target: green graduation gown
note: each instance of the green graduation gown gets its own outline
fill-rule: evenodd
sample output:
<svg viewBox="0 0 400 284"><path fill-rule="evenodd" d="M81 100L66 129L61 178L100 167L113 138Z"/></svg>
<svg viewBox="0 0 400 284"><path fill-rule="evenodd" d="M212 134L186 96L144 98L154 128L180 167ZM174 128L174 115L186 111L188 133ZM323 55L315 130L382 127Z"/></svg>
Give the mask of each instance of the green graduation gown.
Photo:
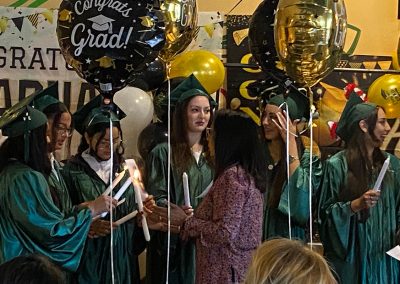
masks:
<svg viewBox="0 0 400 284"><path fill-rule="evenodd" d="M140 283L140 276L138 262L138 256L145 248L145 242L142 228L138 227L135 218L129 222L123 224L113 231L113 245L114 275L116 284L121 284ZM81 156L73 157L63 168L62 173L69 190L72 201L74 205L87 201L94 200L104 192L108 186L84 160ZM86 247L78 273L79 283L86 283L90 284L103 283L111 283L111 276L110 235L106 236L87 240ZM126 198L125 202L118 206L113 215L114 222L137 209L135 201L133 185L131 185L120 199ZM125 176L118 185L113 189L114 195L124 183L130 174L126 171ZM109 221L109 214L104 218Z"/></svg>
<svg viewBox="0 0 400 284"><path fill-rule="evenodd" d="M275 237L289 237L289 227L288 223L289 207L288 197L290 194L290 200L291 232L292 238L306 241L306 229L308 225L309 217L309 175L310 155L309 150L305 150L300 160L300 164L290 178L289 183L285 182L279 203L278 208L271 208L268 204L270 189L265 192L264 201L264 213L263 236L263 240ZM313 155L313 160L312 171L313 169L312 183L313 189L317 190L319 186L322 173L322 166L319 157ZM268 158L268 170L269 189L272 183L274 175L274 166L272 158Z"/></svg>
<svg viewBox="0 0 400 284"><path fill-rule="evenodd" d="M55 202L60 211L67 215L71 214L74 210L70 196L66 185L62 175L61 174L61 166L59 162L53 159L53 166L54 168L51 173L48 180L49 187L53 190L56 196L54 198L56 199Z"/></svg>
<svg viewBox="0 0 400 284"><path fill-rule="evenodd" d="M90 210L84 209L65 217L53 202L46 179L42 174L33 170L29 167L16 161L13 161L0 173L0 263L21 255L36 253L46 256L67 270L74 271L78 268L91 222Z"/></svg>
<svg viewBox="0 0 400 284"><path fill-rule="evenodd" d="M399 227L400 193L400 184L398 175L400 168L399 160L391 155L389 170L391 174L391 179L385 179L382 185L380 198L375 207L370 209L370 215L365 223L357 222L357 215L351 210L350 201L342 202L338 200L339 193L346 183L348 170L344 150L329 159L326 163L321 190L319 210L321 240L324 246L324 252L327 259L331 263L339 278L341 283L345 284L366 283L384 283L388 284L399 283L400 279L399 266L400 262L387 255L387 251L395 246L395 233ZM376 174L371 180L376 181Z"/></svg>
<svg viewBox="0 0 400 284"><path fill-rule="evenodd" d="M195 282L195 242L191 240L184 242L179 239L179 236L171 234L169 283L176 284L191 284ZM153 194L157 203L164 206L167 198L168 149L166 142L156 146L150 153L146 162L146 190L151 194ZM154 232L147 251L147 264L146 283L157 284L166 284L167 233ZM213 171L202 154L197 164L194 158L189 170L187 171L189 183L191 206L196 209L202 198L198 198L213 180ZM178 205L184 205L184 197L182 180L182 176L177 174L172 165L170 189L170 201Z"/></svg>

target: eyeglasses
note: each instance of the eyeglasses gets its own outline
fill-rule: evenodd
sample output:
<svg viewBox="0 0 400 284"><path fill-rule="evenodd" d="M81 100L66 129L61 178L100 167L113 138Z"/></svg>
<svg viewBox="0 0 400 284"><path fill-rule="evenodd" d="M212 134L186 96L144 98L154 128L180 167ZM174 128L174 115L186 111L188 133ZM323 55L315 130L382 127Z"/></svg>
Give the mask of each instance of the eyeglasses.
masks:
<svg viewBox="0 0 400 284"><path fill-rule="evenodd" d="M98 148L108 148L110 147L110 143L109 140L101 140L98 144ZM118 146L122 141L120 137L115 137L117 138L114 138L112 142L113 142L113 146L114 148Z"/></svg>
<svg viewBox="0 0 400 284"><path fill-rule="evenodd" d="M65 128L65 127L61 125L57 125L55 128L56 131L58 135L64 135L68 137L71 137L73 133L73 129L71 128Z"/></svg>

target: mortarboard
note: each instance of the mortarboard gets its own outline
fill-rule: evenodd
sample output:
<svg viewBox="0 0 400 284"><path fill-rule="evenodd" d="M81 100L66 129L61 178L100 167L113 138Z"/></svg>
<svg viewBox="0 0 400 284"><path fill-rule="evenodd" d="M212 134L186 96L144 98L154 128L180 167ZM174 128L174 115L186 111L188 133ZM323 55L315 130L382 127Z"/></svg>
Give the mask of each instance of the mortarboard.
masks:
<svg viewBox="0 0 400 284"><path fill-rule="evenodd" d="M30 131L39 127L47 123L47 119L46 115L42 112L30 106L30 104L38 92L26 97L13 106L6 110L0 118L0 129L2 129L2 135L9 137L15 137L19 136L24 135L24 158L26 162L29 155L29 135Z"/></svg>
<svg viewBox="0 0 400 284"><path fill-rule="evenodd" d="M42 90L37 93L33 100L33 106L37 109L41 111L43 111L49 106L55 104L59 104L60 102L58 99L58 81L49 86L48 88Z"/></svg>
<svg viewBox="0 0 400 284"><path fill-rule="evenodd" d="M127 115L114 103L105 106L102 104L103 98L100 94L86 104L73 114L73 119L76 130L82 135L89 129L95 126L103 124L105 128L108 128L111 119L112 122L118 122L123 119Z"/></svg>
<svg viewBox="0 0 400 284"><path fill-rule="evenodd" d="M213 98L209 95L205 89L194 75L192 74L178 85L175 89L171 92L170 97L171 106L175 106L175 105L195 96L204 96L208 98L210 102L210 106L213 107L217 106L217 104ZM168 103L166 97L162 105L166 106Z"/></svg>
<svg viewBox="0 0 400 284"><path fill-rule="evenodd" d="M116 20L114 20L105 16L101 14L94 17L88 19L88 20L93 22L92 24L92 28L97 31L104 31L108 30L108 33L112 33L112 22Z"/></svg>
<svg viewBox="0 0 400 284"><path fill-rule="evenodd" d="M348 142L354 132L354 128L356 124L358 124L361 120L366 119L377 106L376 104L365 102L363 100L354 90L350 95L348 100L342 113L336 129L336 133L340 138L346 142Z"/></svg>
<svg viewBox="0 0 400 284"><path fill-rule="evenodd" d="M289 108L289 115L292 120L300 119L305 118L308 120L309 112L309 100L306 96L299 93L289 93L286 98L281 94L274 96L268 100L268 104L274 105L284 109L287 107ZM282 106L286 102L288 106Z"/></svg>

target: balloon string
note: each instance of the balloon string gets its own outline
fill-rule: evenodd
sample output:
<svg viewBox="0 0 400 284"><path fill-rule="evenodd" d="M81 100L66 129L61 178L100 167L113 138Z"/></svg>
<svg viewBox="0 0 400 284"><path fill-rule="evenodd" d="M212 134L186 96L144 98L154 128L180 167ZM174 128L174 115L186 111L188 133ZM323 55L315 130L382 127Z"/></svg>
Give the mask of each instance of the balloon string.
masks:
<svg viewBox="0 0 400 284"><path fill-rule="evenodd" d="M225 15L229 15L243 0L239 0L233 7L232 9L231 7L231 11L230 9L229 12Z"/></svg>
<svg viewBox="0 0 400 284"><path fill-rule="evenodd" d="M290 168L289 170L290 165L289 156L289 138L290 134L289 127L290 118L289 113L289 108L287 103L285 101L286 107L286 159L287 169L287 173L288 201L288 221L289 235L289 239L292 239L292 235L291 233L292 229L291 222L291 214L290 195L290 190L289 186L290 186L289 182L290 178Z"/></svg>
<svg viewBox="0 0 400 284"><path fill-rule="evenodd" d="M111 276L112 284L116 283L115 282L114 271L114 261L113 248L114 250L113 241L113 211L110 203L110 211L109 209L110 215L110 254L111 272ZM111 115L110 113L110 118L109 122L110 122L109 126L110 140L110 162L109 179L109 183L111 187L113 180L113 133L112 128L113 130ZM112 199L113 195L113 190L110 190L110 196Z"/></svg>
<svg viewBox="0 0 400 284"><path fill-rule="evenodd" d="M308 95L310 102L310 117L309 121L310 137L310 148L309 152L310 156L309 161L309 217L310 241L310 245L311 251L313 248L313 229L312 202L312 192L313 188L312 183L313 173L313 169L312 165L313 161L313 119L314 111L313 98L313 94L311 89L309 86L308 91Z"/></svg>
<svg viewBox="0 0 400 284"><path fill-rule="evenodd" d="M168 138L168 159L167 164L168 162L167 183L167 210L168 218L167 241L167 253L166 276L166 284L168 284L169 280L169 275L170 253L170 239L171 235L170 228L171 222L170 217L171 213L170 202L170 185L171 175L170 177L171 169L171 104L170 95L171 91L170 72L170 63L167 63L166 66L167 71L168 89L168 128L167 132L168 134L167 140Z"/></svg>

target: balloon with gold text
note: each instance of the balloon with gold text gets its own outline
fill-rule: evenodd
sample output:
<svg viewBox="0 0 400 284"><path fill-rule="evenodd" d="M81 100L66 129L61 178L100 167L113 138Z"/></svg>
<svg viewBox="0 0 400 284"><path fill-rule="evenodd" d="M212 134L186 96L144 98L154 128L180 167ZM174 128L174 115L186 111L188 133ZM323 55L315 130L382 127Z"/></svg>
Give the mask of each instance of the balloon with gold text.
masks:
<svg viewBox="0 0 400 284"><path fill-rule="evenodd" d="M159 55L161 59L168 63L177 55L185 50L197 35L199 29L197 25L198 20L197 7L197 0L159 0L154 2L154 6L161 11L165 25L165 34L166 42Z"/></svg>
<svg viewBox="0 0 400 284"><path fill-rule="evenodd" d="M376 104L380 106L385 110L386 116L388 119L400 118L400 75L390 74L386 74L376 79L371 85L368 90L368 101Z"/></svg>

